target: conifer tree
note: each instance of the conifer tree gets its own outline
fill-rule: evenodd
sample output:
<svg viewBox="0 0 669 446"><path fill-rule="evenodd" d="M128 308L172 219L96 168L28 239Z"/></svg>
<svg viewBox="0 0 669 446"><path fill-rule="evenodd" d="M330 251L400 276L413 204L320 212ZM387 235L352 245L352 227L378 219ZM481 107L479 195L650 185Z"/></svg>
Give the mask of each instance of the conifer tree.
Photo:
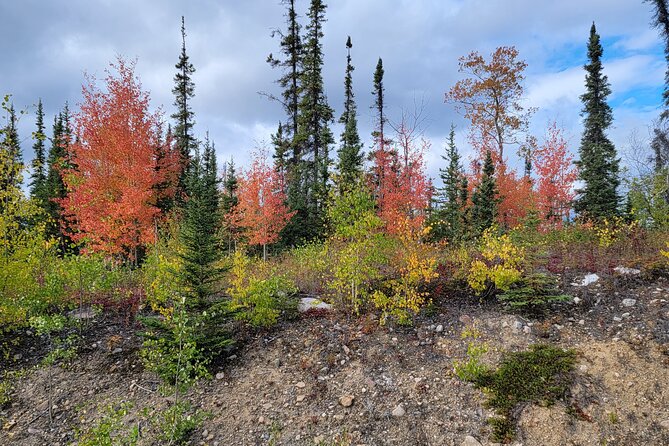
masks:
<svg viewBox="0 0 669 446"><path fill-rule="evenodd" d="M345 90L345 97L344 110L338 122L344 125L344 129L341 138L341 146L338 152L338 164L337 168L339 176L339 182L340 192L349 187L359 178L362 172L362 167L363 155L361 152L362 146L358 132L357 125L357 109L354 97L352 82L352 73L354 68L351 62L351 51L352 45L350 35L346 43L347 51L347 64L344 84Z"/></svg>
<svg viewBox="0 0 669 446"><path fill-rule="evenodd" d="M186 50L186 43L185 20L182 15L181 35L182 37L182 46L178 63L174 66L177 70L174 79L175 85L172 92L175 96L175 100L174 104L176 111L171 116L175 121L174 131L175 144L179 154L179 159L181 171L177 188L177 200L181 200L187 193L187 179L189 166L191 155L197 148L198 143L193 134L194 120L194 115L190 103L194 96L194 84L192 79L195 69L193 65L189 60Z"/></svg>
<svg viewBox="0 0 669 446"><path fill-rule="evenodd" d="M603 75L602 59L603 49L594 22L590 31L590 36L588 44L588 62L584 67L586 71L586 92L580 97L583 103L584 129L579 152L580 160L576 162L579 169L579 179L583 181L584 185L582 189L576 190L579 195L575 204L575 210L585 218L598 219L614 216L619 213L620 197L617 190L620 182L619 175L619 160L614 146L605 134L612 122L612 111L606 100L611 91L607 76Z"/></svg>
<svg viewBox="0 0 669 446"><path fill-rule="evenodd" d="M70 250L71 240L67 234L67 222L61 202L67 195L67 190L63 179L64 171L69 168L73 168L70 155L70 148L72 131L70 125L69 106L66 104L63 110L54 117L53 131L51 141L51 145L47 159L47 168L43 206L49 218L46 228L48 235L58 240L60 249L63 253Z"/></svg>
<svg viewBox="0 0 669 446"><path fill-rule="evenodd" d="M494 175L495 171L494 164L491 152L488 149L485 159L481 179L472 196L472 207L471 211L472 229L476 234L480 234L493 225L497 220L499 197L498 189Z"/></svg>
<svg viewBox="0 0 669 446"><path fill-rule="evenodd" d="M35 143L33 145L34 157L31 164L32 168L30 188L31 196L40 202L43 202L45 197L46 175L46 166L45 139L46 139L44 123L44 115L42 102L40 98L37 105L36 120L36 130L34 134Z"/></svg>
<svg viewBox="0 0 669 446"><path fill-rule="evenodd" d="M207 137L202 157L197 149L193 155L186 186L189 194L183 206L183 220L181 226L180 236L183 247L181 257L183 266L182 271L182 278L187 287L191 305L196 307L205 306L208 300L216 291L215 286L221 271L216 264L220 257L218 234L218 227L220 220L218 209L218 198L216 174L216 159L214 149Z"/></svg>
<svg viewBox="0 0 669 446"><path fill-rule="evenodd" d="M330 163L329 150L334 141L329 125L333 120L333 110L328 104L324 89L322 73L323 58L322 43L326 6L322 0L312 0L307 16L310 21L306 27L305 43L302 58L301 89L302 93L298 109L298 133L294 141L300 148L300 157L296 167L302 176L302 198L298 200L298 207L293 209L297 210L298 216L292 220L290 227L294 240L305 239L309 240L321 236L324 230L325 206L328 194L329 167ZM292 199L289 195L289 202L293 205Z"/></svg>
<svg viewBox="0 0 669 446"><path fill-rule="evenodd" d="M238 193L238 182L237 173L232 158L226 165L224 173L223 185L223 189L220 202L221 212L224 224L224 230L227 240L227 247L228 251L232 251L233 243L237 238L240 232L239 223L237 217L237 207L239 202Z"/></svg>
<svg viewBox="0 0 669 446"><path fill-rule="evenodd" d="M386 143L385 135L384 131L387 120L384 109L385 105L384 99L385 89L383 83L384 71L382 59L379 57L373 77L373 91L374 103L372 106L376 113L376 122L375 129L372 134L376 146L376 150L383 149Z"/></svg>
<svg viewBox="0 0 669 446"><path fill-rule="evenodd" d="M7 113L7 122L1 133L3 136L0 146L0 150L6 151L6 156L2 155L4 159L8 160L9 166L7 169L8 174L0 180L0 188L3 190L8 190L11 188L20 188L22 180L21 172L23 169L22 156L17 127L17 117L13 103L6 106L10 96L6 96L2 104Z"/></svg>
<svg viewBox="0 0 669 446"><path fill-rule="evenodd" d="M434 228L432 232L435 239L440 240L445 238L451 240L459 239L463 234L464 209L466 205L467 195L467 190L463 188L463 180L466 181L461 163L460 158L455 142L455 128L452 124L446 149L446 155L441 157L449 163L446 169L440 168L440 177L443 183L443 187L439 189L439 194L436 200L438 208L433 214Z"/></svg>
<svg viewBox="0 0 669 446"><path fill-rule="evenodd" d="M282 180L285 183L287 180L288 169L291 165L291 157L289 152L291 144L291 142L288 138L288 136L284 130L284 125L280 122L279 122L276 133L271 136L272 145L275 147L273 158L274 158L274 166ZM287 187L284 183L284 187Z"/></svg>

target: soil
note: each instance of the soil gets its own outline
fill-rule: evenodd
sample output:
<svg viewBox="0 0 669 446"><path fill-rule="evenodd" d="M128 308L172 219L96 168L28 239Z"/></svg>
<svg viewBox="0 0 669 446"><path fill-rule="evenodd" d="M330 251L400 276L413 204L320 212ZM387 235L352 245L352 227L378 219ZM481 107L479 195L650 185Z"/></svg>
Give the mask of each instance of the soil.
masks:
<svg viewBox="0 0 669 446"><path fill-rule="evenodd" d="M490 349L484 360L494 365L503 351L517 351L539 342L577 350L578 358L570 399L545 408L530 404L517 409L518 428L513 444L528 446L565 445L669 445L669 283L659 278L650 283L632 278L603 278L587 287L568 286L567 292L579 299L560 306L541 316L522 316L504 311L499 305L461 298L444 299L419 316L413 327L380 327L375 317L349 318L337 313L321 313L282 324L268 332L255 334L218 369L211 380L200 381L188 395L193 404L211 414L191 436L191 444L217 446L252 445L490 445L491 429L486 420L495 414L485 406L486 397L481 391L453 376L454 362L465 360L468 340L460 336L466 326L475 326ZM15 379L11 403L0 412L0 445L72 445L76 430L90 427L99 417L99 407L124 401L133 402L132 412L124 421L141 424L140 411L168 406L172 400L158 393L159 378L143 369L138 353L141 344L136 327L109 318L90 322L83 333L84 345L71 363L50 367L36 366L44 352L43 340L30 335L17 349L6 368L28 370ZM49 420L48 376L52 381L53 420Z"/></svg>

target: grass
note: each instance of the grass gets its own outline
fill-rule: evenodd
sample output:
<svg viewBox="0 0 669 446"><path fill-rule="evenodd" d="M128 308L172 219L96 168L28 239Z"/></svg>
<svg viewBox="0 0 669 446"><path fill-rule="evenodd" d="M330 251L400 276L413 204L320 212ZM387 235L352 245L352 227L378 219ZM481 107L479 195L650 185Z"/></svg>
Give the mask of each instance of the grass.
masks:
<svg viewBox="0 0 669 446"><path fill-rule="evenodd" d="M532 346L526 351L509 353L505 354L497 370L486 369L478 370L476 374L468 379L478 388L484 390L488 397L486 405L496 410L498 417L491 418L489 422L493 429L492 440L498 442L507 442L512 440L515 434L515 409L522 404L537 404L549 406L568 395L573 379L573 372L576 356L573 350L565 350L549 345L538 344Z"/></svg>

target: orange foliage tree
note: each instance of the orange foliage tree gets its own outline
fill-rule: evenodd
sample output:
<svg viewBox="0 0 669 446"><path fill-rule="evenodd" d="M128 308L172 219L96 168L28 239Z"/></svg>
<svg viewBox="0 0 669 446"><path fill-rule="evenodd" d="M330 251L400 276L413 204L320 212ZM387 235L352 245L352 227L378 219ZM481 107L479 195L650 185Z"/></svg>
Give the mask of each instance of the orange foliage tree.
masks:
<svg viewBox="0 0 669 446"><path fill-rule="evenodd" d="M563 130L554 123L549 126L545 142L535 151L535 170L538 176L537 185L537 200L540 214L549 226L555 228L560 228L565 220L568 220L572 207L572 202L575 196L574 183L577 178L577 170L573 163L573 158L570 154L563 134Z"/></svg>
<svg viewBox="0 0 669 446"><path fill-rule="evenodd" d="M430 202L432 189L431 184L425 173L424 153L429 147L429 143L423 140L420 148L416 147L413 130L403 122L398 128L397 143L395 150L386 149L374 151L373 168L378 209L378 214L384 222L389 233L397 235L402 229L402 225L408 224L412 230L417 231L422 227L425 221L427 208Z"/></svg>
<svg viewBox="0 0 669 446"><path fill-rule="evenodd" d="M281 231L296 212L290 212L286 204L286 198L280 174L267 162L267 155L261 152L255 154L251 167L240 176L238 190L238 204L235 211L234 221L244 229L244 234L247 238L250 245L263 245L263 258L266 259L266 246L277 242Z"/></svg>
<svg viewBox="0 0 669 446"><path fill-rule="evenodd" d="M110 64L112 70L107 70L106 91L98 90L92 77L82 88L84 100L79 111L75 116L76 139L71 149L75 168L67 170L64 178L69 194L62 202L73 230L72 238L76 241L85 241L85 249L136 259L138 247L154 242L156 236L154 226L160 210L155 206L156 194L155 185L161 182L163 169L158 168L155 151L160 144L159 131L160 115L149 111L149 94L142 91L140 82L134 75L134 63L127 63L119 57L116 64Z"/></svg>

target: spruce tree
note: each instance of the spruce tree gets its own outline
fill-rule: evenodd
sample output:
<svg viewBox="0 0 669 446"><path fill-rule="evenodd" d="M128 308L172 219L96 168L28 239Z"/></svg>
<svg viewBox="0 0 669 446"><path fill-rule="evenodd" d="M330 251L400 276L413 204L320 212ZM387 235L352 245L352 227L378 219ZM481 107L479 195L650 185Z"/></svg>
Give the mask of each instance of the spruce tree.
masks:
<svg viewBox="0 0 669 446"><path fill-rule="evenodd" d="M583 103L584 129L579 152L580 160L576 162L579 169L579 178L583 181L584 185L582 189L577 190L578 196L574 209L583 217L596 220L619 215L620 197L617 190L620 182L619 175L619 160L614 146L605 134L612 122L612 111L606 100L611 92L607 76L603 75L601 61L603 49L594 23L592 24L588 46L588 62L584 67L586 71L586 92L580 97Z"/></svg>
<svg viewBox="0 0 669 446"><path fill-rule="evenodd" d="M489 149L486 154L481 179L472 196L472 210L471 208L472 229L478 236L495 223L497 219L499 199L499 193L494 175L495 171L493 159Z"/></svg>
<svg viewBox="0 0 669 446"><path fill-rule="evenodd" d="M388 142L386 139L384 131L387 120L385 113L385 105L384 98L385 90L383 82L384 73L383 62L381 58L379 58L373 75L373 92L374 102L371 108L375 109L376 119L375 129L372 133L375 143L377 149L383 149Z"/></svg>
<svg viewBox="0 0 669 446"><path fill-rule="evenodd" d="M273 154L275 168L284 182L283 187L286 188L286 181L291 159L289 151L290 149L291 142L288 138L288 135L285 133L283 124L279 122L277 130L275 134L271 135L271 142L275 149Z"/></svg>
<svg viewBox="0 0 669 446"><path fill-rule="evenodd" d="M223 189L220 202L221 212L224 222L226 222L225 229L225 233L227 240L227 248L230 253L233 249L233 243L236 239L240 230L236 225L233 217L236 211L239 201L237 192L239 188L237 174L232 158L226 165L223 183Z"/></svg>
<svg viewBox="0 0 669 446"><path fill-rule="evenodd" d="M292 230L294 240L305 239L309 240L321 236L324 230L325 206L328 194L329 167L330 163L329 150L334 141L329 125L333 120L333 110L328 104L324 89L322 73L323 58L322 43L326 6L322 0L312 0L307 16L309 20L306 31L302 62L303 70L300 81L302 94L298 109L298 132L295 142L300 148L300 158L297 162L298 175L302 176L302 196L297 199L297 216L292 219L284 232Z"/></svg>
<svg viewBox="0 0 669 446"><path fill-rule="evenodd" d="M188 301L192 307L205 307L210 299L216 292L216 284L221 272L220 268L216 265L220 257L220 253L218 237L218 227L220 220L218 208L218 197L216 171L216 159L214 149L207 137L202 157L197 149L193 154L186 185L189 194L183 205L183 218L180 232L180 236L183 249L181 253L182 265L182 279L188 291Z"/></svg>
<svg viewBox="0 0 669 446"><path fill-rule="evenodd" d="M433 238L437 240L441 240L445 238L451 240L457 240L461 238L463 234L464 212L467 198L466 194L467 190L463 188L463 181L466 181L461 163L460 158L455 142L455 128L452 124L446 149L446 155L441 158L449 163L446 169L440 168L440 177L443 183L443 187L438 190L438 195L436 199L437 208L433 215Z"/></svg>
<svg viewBox="0 0 669 446"><path fill-rule="evenodd" d="M359 178L362 173L363 154L361 152L362 146L358 132L357 123L357 109L354 97L352 82L352 73L354 68L351 62L351 51L352 45L350 36L346 40L347 56L347 64L344 84L345 90L345 95L344 110L338 122L344 125L344 129L341 135L341 146L338 152L338 163L337 168L339 176L339 182L340 192L349 187Z"/></svg>
<svg viewBox="0 0 669 446"><path fill-rule="evenodd" d="M48 217L46 229L48 235L55 238L58 242L61 253L71 252L72 241L68 235L67 222L64 216L64 210L59 202L67 196L67 190L63 180L63 176L66 170L76 167L71 160L70 146L72 134L72 130L70 126L69 106L66 104L63 110L54 117L53 131L51 141L51 145L47 159L47 167L44 191L44 199L42 203Z"/></svg>
<svg viewBox="0 0 669 446"><path fill-rule="evenodd" d="M6 126L1 133L4 135L2 143L2 150L7 151L8 158L11 166L8 170L9 174L2 182L8 184L0 184L0 188L4 190L10 187L20 188L22 179L21 172L23 168L22 156L17 127L18 123L14 105L10 104L6 110L8 114Z"/></svg>
<svg viewBox="0 0 669 446"><path fill-rule="evenodd" d="M44 123L44 115L42 102L40 98L37 105L36 120L36 130L33 135L35 142L33 145L34 157L31 163L32 169L30 187L31 196L39 202L43 202L45 198L46 174L46 165L45 140L46 139Z"/></svg>
<svg viewBox="0 0 669 446"><path fill-rule="evenodd" d="M186 43L185 20L182 15L181 35L182 39L182 46L178 63L174 66L177 70L174 79L175 85L172 92L175 96L174 106L176 110L171 116L175 121L174 132L176 149L178 150L181 170L177 187L177 200L183 199L187 194L188 172L192 153L197 150L198 143L193 134L194 116L190 103L194 96L194 84L192 79L195 69L186 52Z"/></svg>

